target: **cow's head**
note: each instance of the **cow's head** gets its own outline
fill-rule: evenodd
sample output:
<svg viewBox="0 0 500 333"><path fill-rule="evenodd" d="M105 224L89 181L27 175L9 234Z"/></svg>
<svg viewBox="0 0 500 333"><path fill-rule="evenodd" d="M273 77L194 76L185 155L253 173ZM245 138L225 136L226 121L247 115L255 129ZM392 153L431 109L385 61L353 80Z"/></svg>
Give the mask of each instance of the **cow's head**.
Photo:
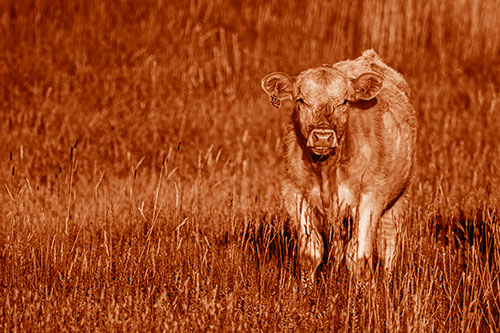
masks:
<svg viewBox="0 0 500 333"><path fill-rule="evenodd" d="M289 98L295 102L295 114L302 134L306 140L306 145L314 155L322 157L334 154L345 132L348 118L348 110L352 104L362 101L367 101L375 98L382 88L383 80L381 76L372 72L366 72L353 79L349 79L344 73L332 67L325 66L307 70L292 78L286 74L277 72L269 74L263 78L261 83L264 90L271 98L271 103L278 108L283 100Z"/></svg>

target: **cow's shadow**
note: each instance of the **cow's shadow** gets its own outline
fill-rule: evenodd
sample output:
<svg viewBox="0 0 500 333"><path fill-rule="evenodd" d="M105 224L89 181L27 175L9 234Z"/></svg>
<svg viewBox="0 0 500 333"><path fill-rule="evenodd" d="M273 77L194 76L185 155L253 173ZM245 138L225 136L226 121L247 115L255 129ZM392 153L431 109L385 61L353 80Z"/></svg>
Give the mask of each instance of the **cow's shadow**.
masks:
<svg viewBox="0 0 500 333"><path fill-rule="evenodd" d="M225 233L223 242L227 244L237 242L240 244L244 251L248 251L254 261L259 265L274 263L282 271L287 271L298 277L300 272L297 263L297 234L290 225L290 218L285 212L279 212L274 214L267 212L263 212L258 218L254 219L254 224L241 229L240 233L232 239ZM343 248L339 250L344 252L344 248L351 233L352 218L342 218L342 229L346 230L344 237L340 239L336 236L338 227L334 228L331 224L320 227L325 249L322 261L318 269L319 274L333 270L338 271L342 271L345 264L344 259L338 256L339 251L335 251L336 245Z"/></svg>
<svg viewBox="0 0 500 333"><path fill-rule="evenodd" d="M474 248L480 259L491 268L497 267L500 256L497 252L499 245L497 219L492 209L488 211L478 211L467 214L463 211L456 217L446 218L442 216L434 216L427 222L431 229L430 239L439 247L446 247L457 256L466 256L466 249ZM280 270L285 270L299 276L298 267L296 263L297 251L297 235L289 224L289 218L287 214L282 212L274 213L264 212L257 217L254 224L242 229L236 237L255 258L258 265L274 262ZM340 219L342 224L335 225L328 223L321 228L325 249L322 262L318 270L319 274L337 274L346 272L345 247L352 235L352 217L345 217ZM372 268L375 272L380 269L380 262L375 246ZM342 237L338 238L338 225L344 230ZM226 234L225 243L230 242Z"/></svg>

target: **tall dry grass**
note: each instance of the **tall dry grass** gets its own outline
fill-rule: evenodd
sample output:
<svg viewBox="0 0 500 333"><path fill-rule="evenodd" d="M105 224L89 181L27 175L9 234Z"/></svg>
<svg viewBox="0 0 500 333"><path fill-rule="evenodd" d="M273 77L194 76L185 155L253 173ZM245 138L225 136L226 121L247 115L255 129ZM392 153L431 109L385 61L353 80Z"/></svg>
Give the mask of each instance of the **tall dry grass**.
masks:
<svg viewBox="0 0 500 333"><path fill-rule="evenodd" d="M5 330L128 330L137 331L205 329L232 330L431 331L500 331L499 232L498 226L500 155L499 139L500 39L498 32L500 7L496 1L355 1L349 4L334 0L307 4L297 1L243 1L229 5L223 1L122 1L117 2L32 0L0 2L0 113L2 129L0 152L1 211L0 244L0 327ZM403 73L412 86L419 122L417 178L412 189L412 203L402 227L395 274L390 280L375 272L369 283L361 285L325 258L315 287L303 291L294 273L294 237L287 230L279 192L282 165L280 132L288 117L287 111L274 112L259 87L261 76L277 70L295 74L306 68L358 56L365 48L374 48L391 65Z"/></svg>

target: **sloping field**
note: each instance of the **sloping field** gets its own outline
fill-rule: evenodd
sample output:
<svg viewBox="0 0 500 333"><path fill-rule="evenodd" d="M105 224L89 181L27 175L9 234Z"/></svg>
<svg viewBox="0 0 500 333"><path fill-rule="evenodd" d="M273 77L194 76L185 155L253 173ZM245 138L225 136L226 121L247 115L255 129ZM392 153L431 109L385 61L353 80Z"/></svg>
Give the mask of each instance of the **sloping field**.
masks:
<svg viewBox="0 0 500 333"><path fill-rule="evenodd" d="M500 33L500 6L497 1L329 1L305 4L301 1L241 1L234 5L219 1L13 1L0 1L0 329L7 331L154 331L215 330L312 331L500 331L500 307ZM405 75L412 88L418 117L418 167L409 210L402 230L395 273L391 281L375 271L371 282L360 288L342 265L339 271L326 257L315 286L303 290L294 272L294 238L286 226L287 217L280 201L280 180L283 168L280 134L290 115L285 108L276 111L260 88L260 79L273 70L296 74L305 68L357 57L367 48L374 48L386 62Z"/></svg>

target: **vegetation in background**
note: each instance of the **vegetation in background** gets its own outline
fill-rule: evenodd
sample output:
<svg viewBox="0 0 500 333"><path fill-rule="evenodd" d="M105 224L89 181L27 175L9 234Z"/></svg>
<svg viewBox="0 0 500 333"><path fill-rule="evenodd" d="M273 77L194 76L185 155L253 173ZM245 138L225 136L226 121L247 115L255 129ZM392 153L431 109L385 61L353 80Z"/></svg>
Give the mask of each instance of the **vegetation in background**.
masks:
<svg viewBox="0 0 500 333"><path fill-rule="evenodd" d="M305 3L300 1L144 1L32 1L0 1L0 203L0 327L5 330L115 330L150 331L194 329L288 331L321 329L335 331L500 331L500 228L498 224L500 201L500 112L500 33L500 7L497 1L329 1ZM316 285L304 291L294 273L294 239L286 227L287 217L281 205L279 184L283 169L280 133L289 117L285 107L276 112L260 88L260 79L269 72L280 71L294 75L306 68L356 57L366 48L374 48L388 64L400 71L412 86L419 123L417 176L412 187L412 203L402 228L396 272L390 281L375 271L372 281L361 290L343 266L338 272L326 257Z"/></svg>

